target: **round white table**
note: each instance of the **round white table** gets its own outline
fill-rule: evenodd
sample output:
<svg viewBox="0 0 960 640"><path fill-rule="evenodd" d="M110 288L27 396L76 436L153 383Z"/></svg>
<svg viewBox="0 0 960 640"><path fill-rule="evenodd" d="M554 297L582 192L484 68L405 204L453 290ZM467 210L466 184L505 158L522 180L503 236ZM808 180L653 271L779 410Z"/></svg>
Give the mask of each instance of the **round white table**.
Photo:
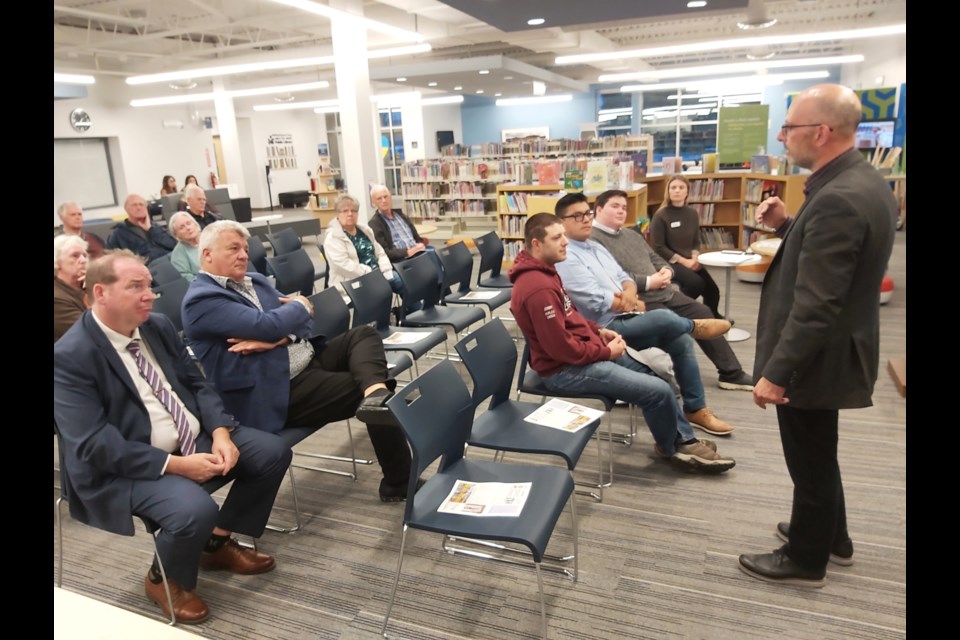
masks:
<svg viewBox="0 0 960 640"><path fill-rule="evenodd" d="M698 260L702 265L722 268L726 271L724 298L724 316L733 323L730 314L730 302L731 276L734 269L739 266L744 265L755 264L761 261L761 256L737 251L732 252L716 251L715 252L703 253L699 255ZM744 329L733 327L725 336L728 341L733 342L745 341L750 338L750 333Z"/></svg>

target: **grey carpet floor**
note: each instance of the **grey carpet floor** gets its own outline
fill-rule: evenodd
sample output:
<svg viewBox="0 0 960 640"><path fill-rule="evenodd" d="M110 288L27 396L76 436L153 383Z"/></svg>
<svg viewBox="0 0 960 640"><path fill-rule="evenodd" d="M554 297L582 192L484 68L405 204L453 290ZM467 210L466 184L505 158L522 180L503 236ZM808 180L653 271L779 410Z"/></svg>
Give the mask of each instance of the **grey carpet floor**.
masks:
<svg viewBox="0 0 960 640"><path fill-rule="evenodd" d="M612 445L616 477L602 504L578 497L580 557L578 583L554 574L544 574L550 638L562 639L699 638L793 639L860 638L875 640L906 637L906 406L886 371L886 360L906 353L906 233L900 232L889 268L897 287L890 303L881 307L881 368L872 408L841 412L840 456L856 562L852 567L829 566L827 585L820 591L766 584L743 575L736 566L739 553L768 551L780 545L775 533L776 522L790 518L791 486L783 460L774 411L757 409L746 392L718 390L714 368L698 353L709 406L738 428L730 438L718 440L722 452L736 457L737 467L722 477L682 475L652 454L652 439L642 423L633 446ZM278 569L266 575L246 577L201 572L199 592L212 609L209 621L188 630L213 639L377 638L397 563L402 506L377 500L378 469L366 466L357 482L309 471L295 473L305 527L294 534L266 533L259 546L277 557ZM438 535L413 531L409 536L400 587L389 627L390 636L419 639L539 638L539 606L533 570L443 553ZM66 518L64 587L151 617L159 612L144 596L142 582L153 548L144 531L133 537L112 536ZM754 333L760 286L733 279L729 295L736 326ZM347 453L345 425L329 424L296 449ZM293 504L290 484L284 483L274 509L273 520L290 522ZM571 547L569 516L564 515L550 543L551 552L566 553ZM748 373L752 370L755 337L732 345ZM580 463L576 476L585 480L596 467L596 446L591 444ZM360 456L374 457L364 430L354 423ZM617 406L613 417L616 427L625 428L628 412ZM514 456L507 461L542 463L527 456ZM77 620L77 625L95 625L97 620ZM723 294L723 273L716 273Z"/></svg>

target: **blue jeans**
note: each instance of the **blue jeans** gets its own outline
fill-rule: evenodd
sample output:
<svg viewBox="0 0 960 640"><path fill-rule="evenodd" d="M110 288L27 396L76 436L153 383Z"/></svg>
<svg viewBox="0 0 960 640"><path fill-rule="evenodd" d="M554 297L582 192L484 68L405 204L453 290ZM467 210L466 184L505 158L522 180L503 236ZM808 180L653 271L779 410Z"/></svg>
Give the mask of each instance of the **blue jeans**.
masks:
<svg viewBox="0 0 960 640"><path fill-rule="evenodd" d="M695 438L692 428L682 412L673 391L668 383L655 375L649 368L625 354L614 361L601 361L581 366L567 366L552 376L542 378L546 387L559 394L566 392L587 393L607 396L639 406L656 443L665 454L672 455L676 450L676 445Z"/></svg>
<svg viewBox="0 0 960 640"><path fill-rule="evenodd" d="M684 411L691 413L699 410L706 406L704 390L694 348L694 342L690 334L694 325L692 320L682 317L667 309L656 309L625 319L614 319L606 327L622 335L629 346L637 350L657 347L669 354L673 363L675 376L680 387L684 405Z"/></svg>

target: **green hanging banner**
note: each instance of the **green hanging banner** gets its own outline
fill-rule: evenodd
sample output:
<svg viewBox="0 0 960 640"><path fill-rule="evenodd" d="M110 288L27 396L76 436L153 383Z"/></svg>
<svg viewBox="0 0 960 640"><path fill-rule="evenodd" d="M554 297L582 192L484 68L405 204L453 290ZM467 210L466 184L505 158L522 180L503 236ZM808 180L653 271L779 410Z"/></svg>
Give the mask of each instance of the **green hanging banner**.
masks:
<svg viewBox="0 0 960 640"><path fill-rule="evenodd" d="M749 168L753 156L757 154L765 154L768 133L769 105L751 104L732 107L723 107L719 109L717 146L719 169L744 169Z"/></svg>

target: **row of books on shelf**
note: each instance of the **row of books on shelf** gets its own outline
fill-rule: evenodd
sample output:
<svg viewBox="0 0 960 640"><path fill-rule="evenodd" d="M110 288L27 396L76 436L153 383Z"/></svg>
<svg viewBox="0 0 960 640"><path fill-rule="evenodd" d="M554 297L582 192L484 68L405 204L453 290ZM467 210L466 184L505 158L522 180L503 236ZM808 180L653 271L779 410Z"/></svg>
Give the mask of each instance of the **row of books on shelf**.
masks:
<svg viewBox="0 0 960 640"><path fill-rule="evenodd" d="M504 260L511 262L515 261L520 252L523 248L523 242L519 240L503 240L504 248Z"/></svg>
<svg viewBox="0 0 960 640"><path fill-rule="evenodd" d="M690 180L689 200L693 201L700 200L723 200L725 179L710 179Z"/></svg>
<svg viewBox="0 0 960 640"><path fill-rule="evenodd" d="M490 143L474 145L452 144L441 148L441 155L445 157L492 157L508 155L526 155L580 153L590 153L623 150L633 150L652 149L652 136L645 134L636 135L624 134L586 140L572 139L559 139L549 140L537 135L502 143Z"/></svg>
<svg viewBox="0 0 960 640"><path fill-rule="evenodd" d="M735 239L730 230L723 228L700 228L700 252L721 249L736 249Z"/></svg>
<svg viewBox="0 0 960 640"><path fill-rule="evenodd" d="M769 197L776 196L782 196L781 189L782 183L771 180L749 179L744 181L744 200L748 200L757 203L761 202Z"/></svg>
<svg viewBox="0 0 960 640"><path fill-rule="evenodd" d="M419 219L438 219L447 216L454 216L459 217L472 216L483 217L496 215L496 211L489 210L486 200L457 200L449 201L427 200L413 200L405 202L405 212L408 217Z"/></svg>
<svg viewBox="0 0 960 640"><path fill-rule="evenodd" d="M711 203L702 203L700 204L695 204L691 205L696 210L700 224L713 224L715 215L715 204Z"/></svg>
<svg viewBox="0 0 960 640"><path fill-rule="evenodd" d="M746 202L742 204L741 211L741 223L745 226L750 226L748 227L764 230L769 230L756 222L756 210L759 204ZM773 231L771 228L769 231Z"/></svg>
<svg viewBox="0 0 960 640"><path fill-rule="evenodd" d="M527 206L528 197L532 196L536 197L549 196L559 196L559 193L531 192L501 192L498 199L498 211L501 213L515 213L526 214L528 209Z"/></svg>
<svg viewBox="0 0 960 640"><path fill-rule="evenodd" d="M524 227L528 218L525 216L513 216L507 215L500 218L499 234L507 236L524 236Z"/></svg>
<svg viewBox="0 0 960 640"><path fill-rule="evenodd" d="M467 182L426 182L424 183L404 183L402 188L404 198L482 198L486 196L494 196L497 192L494 184Z"/></svg>
<svg viewBox="0 0 960 640"><path fill-rule="evenodd" d="M438 201L421 200L419 201L407 201L404 203L405 213L408 217L420 219L436 219L442 215L444 210L444 202Z"/></svg>
<svg viewBox="0 0 960 640"><path fill-rule="evenodd" d="M509 179L513 172L514 160L494 160L482 162L467 160L434 160L422 160L407 162L402 166L402 176L404 180L441 180L460 179L501 181Z"/></svg>

